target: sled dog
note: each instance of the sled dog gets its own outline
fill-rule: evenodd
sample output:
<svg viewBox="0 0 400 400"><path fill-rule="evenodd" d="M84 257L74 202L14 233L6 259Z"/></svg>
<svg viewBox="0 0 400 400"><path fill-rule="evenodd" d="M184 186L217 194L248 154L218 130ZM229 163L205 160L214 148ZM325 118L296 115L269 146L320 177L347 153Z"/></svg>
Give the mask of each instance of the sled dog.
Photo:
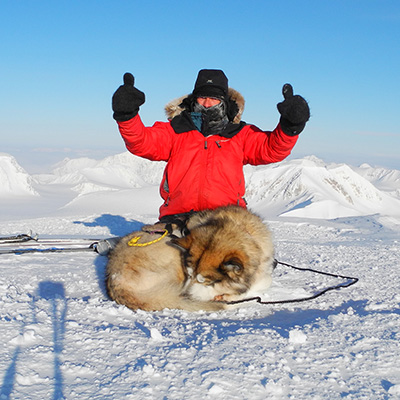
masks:
<svg viewBox="0 0 400 400"><path fill-rule="evenodd" d="M258 216L241 207L227 206L193 214L187 221L188 233L181 237L166 235L165 224L158 223L154 225L143 227L141 231L134 232L124 237L112 251L106 269L106 288L111 299L134 310L139 309L150 311L161 310L165 308L193 311L201 310L212 311L228 308L226 302L242 299L254 292L265 290L270 284L274 261L274 250L270 231Z"/></svg>

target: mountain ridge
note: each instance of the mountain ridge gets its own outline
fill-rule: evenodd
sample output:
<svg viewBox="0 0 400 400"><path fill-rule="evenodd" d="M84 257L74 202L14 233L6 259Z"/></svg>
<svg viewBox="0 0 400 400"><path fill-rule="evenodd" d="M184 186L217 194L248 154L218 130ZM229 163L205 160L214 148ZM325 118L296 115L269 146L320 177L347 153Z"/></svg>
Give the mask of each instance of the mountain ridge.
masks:
<svg viewBox="0 0 400 400"><path fill-rule="evenodd" d="M301 159L285 160L279 163L262 166L245 166L246 186L246 198L250 208L267 216L301 217L327 219L374 214L379 213L383 215L400 216L400 171L381 168L374 168L364 164L359 167L352 167L346 164L328 164L313 155ZM141 209L140 190L154 191L154 201L161 205L161 199L157 193L165 162L152 162L124 152L98 160L88 158L66 159L55 165L50 173L30 176L11 155L0 153L0 183L3 188L0 192L0 196L42 196L46 188L58 186L66 188L75 193L64 208L82 201L88 204L101 194L103 200L112 193L112 203L118 203L119 193L122 202L132 197L132 208Z"/></svg>

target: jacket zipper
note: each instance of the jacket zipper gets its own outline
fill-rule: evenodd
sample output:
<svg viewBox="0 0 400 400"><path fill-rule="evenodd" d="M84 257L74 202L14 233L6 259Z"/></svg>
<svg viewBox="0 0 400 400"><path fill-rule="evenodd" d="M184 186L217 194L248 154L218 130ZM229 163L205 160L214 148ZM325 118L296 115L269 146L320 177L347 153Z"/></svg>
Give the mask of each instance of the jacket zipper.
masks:
<svg viewBox="0 0 400 400"><path fill-rule="evenodd" d="M204 177L200 180L199 193L198 192L199 199L198 203L200 207L200 208L204 208L204 199L203 195L204 191L204 186L206 178L207 168L209 160L208 159L209 155L208 146L208 141L209 140L205 139L204 144L204 148L205 152L203 157L202 166L201 176Z"/></svg>

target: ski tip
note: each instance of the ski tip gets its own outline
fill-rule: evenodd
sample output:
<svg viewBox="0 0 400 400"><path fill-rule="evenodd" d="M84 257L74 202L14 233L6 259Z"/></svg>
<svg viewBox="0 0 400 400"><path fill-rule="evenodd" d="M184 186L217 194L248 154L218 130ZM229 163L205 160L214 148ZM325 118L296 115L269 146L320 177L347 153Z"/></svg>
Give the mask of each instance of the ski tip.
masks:
<svg viewBox="0 0 400 400"><path fill-rule="evenodd" d="M33 240L38 241L39 237L39 235L33 231L31 230L30 229L27 235L28 236Z"/></svg>

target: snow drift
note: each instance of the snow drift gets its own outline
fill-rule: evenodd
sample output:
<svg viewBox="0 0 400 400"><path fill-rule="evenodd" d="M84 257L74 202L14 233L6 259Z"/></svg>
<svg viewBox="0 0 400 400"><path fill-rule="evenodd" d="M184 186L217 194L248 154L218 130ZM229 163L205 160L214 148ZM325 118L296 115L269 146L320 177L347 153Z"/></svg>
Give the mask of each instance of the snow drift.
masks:
<svg viewBox="0 0 400 400"><path fill-rule="evenodd" d="M215 313L191 313L175 310L155 312L132 311L111 301L106 295L104 285L106 259L93 252L69 253L4 254L0 256L0 399L167 399L253 399L394 399L400 396L399 302L400 225L394 223L398 210L398 171L380 170L365 166L354 168L342 165L328 165L314 157L262 167L246 167L249 204L265 219L273 233L277 259L298 266L359 278L359 282L350 288L332 292L309 302L266 306L252 302L236 309ZM40 237L97 238L123 235L139 228L141 223L157 220L159 204L158 185L163 169L162 163L150 163L124 153L100 161L88 159L65 160L48 173L31 177L20 170L8 155L2 155L1 165L6 165L6 177L2 172L0 184L4 187L12 182L0 195L2 234L24 233L32 228ZM274 272L272 288L266 294L269 300L304 297L307 293L334 283L316 274L287 270L278 266ZM317 215L325 215L336 220L317 219ZM314 219L299 217L308 214ZM39 194L33 197L31 188Z"/></svg>

